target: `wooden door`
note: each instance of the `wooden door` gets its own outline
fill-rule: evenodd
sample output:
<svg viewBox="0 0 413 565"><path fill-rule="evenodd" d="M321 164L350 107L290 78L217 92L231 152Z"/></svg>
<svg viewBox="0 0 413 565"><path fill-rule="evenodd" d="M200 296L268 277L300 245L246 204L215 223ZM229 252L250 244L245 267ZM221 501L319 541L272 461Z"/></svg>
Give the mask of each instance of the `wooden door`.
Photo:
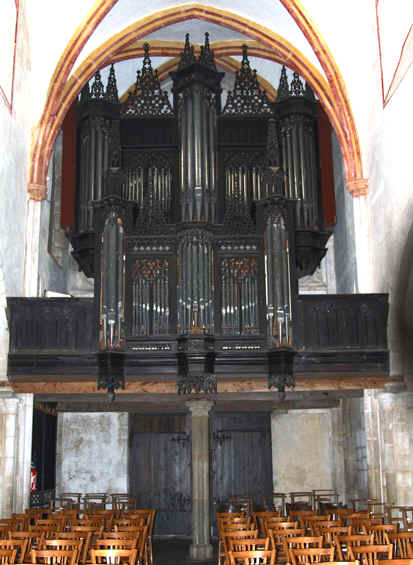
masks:
<svg viewBox="0 0 413 565"><path fill-rule="evenodd" d="M147 415L131 414L129 432L129 477L130 493L137 496L138 507L145 508L153 508L157 509L154 531L155 535L164 536L168 535L191 536L191 450L189 424L189 419L186 414L170 415Z"/></svg>
<svg viewBox="0 0 413 565"><path fill-rule="evenodd" d="M234 496L241 495L253 496L254 505L262 505L266 496L271 495L273 488L270 414L264 413L212 413L210 422L211 460L211 521L216 535L215 511L218 504Z"/></svg>

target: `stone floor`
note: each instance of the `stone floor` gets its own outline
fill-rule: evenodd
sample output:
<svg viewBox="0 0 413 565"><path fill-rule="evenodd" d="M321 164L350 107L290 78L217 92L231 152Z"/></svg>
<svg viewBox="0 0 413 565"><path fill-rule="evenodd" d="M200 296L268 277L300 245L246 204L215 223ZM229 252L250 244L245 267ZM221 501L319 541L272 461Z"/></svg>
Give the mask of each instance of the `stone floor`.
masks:
<svg viewBox="0 0 413 565"><path fill-rule="evenodd" d="M189 550L190 540L176 539L175 538L170 540L154 540L153 547L154 565L180 565L183 563L190 563L189 558ZM201 565L216 565L217 559L215 558L210 561L203 561ZM214 546L215 554L217 553L217 548Z"/></svg>

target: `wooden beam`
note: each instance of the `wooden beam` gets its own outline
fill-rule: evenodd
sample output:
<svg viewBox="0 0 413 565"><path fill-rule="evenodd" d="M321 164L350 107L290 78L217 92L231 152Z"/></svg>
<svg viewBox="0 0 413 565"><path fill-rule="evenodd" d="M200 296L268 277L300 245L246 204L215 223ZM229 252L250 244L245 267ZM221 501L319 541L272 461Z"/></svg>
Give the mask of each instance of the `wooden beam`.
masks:
<svg viewBox="0 0 413 565"><path fill-rule="evenodd" d="M337 391L356 390L372 388L382 388L388 383L398 383L403 382L402 377L396 377L359 374L329 375L325 374L321 376L296 376L296 391ZM91 381L89 376L85 378L79 377L66 377L64 381L59 377L55 377L56 380L50 380L54 377L44 378L38 376L38 380L29 382L22 376L13 378L11 385L14 391L18 393L51 394L97 394L106 395L104 391L97 392L96 380ZM175 380L161 381L151 380L141 381L127 381L125 389L117 392L119 397L125 394L154 394L158 393L176 395L177 389ZM264 392L268 394L267 379L263 378L245 379L235 379L230 378L218 380L218 394L232 393L236 392L247 394L254 392Z"/></svg>

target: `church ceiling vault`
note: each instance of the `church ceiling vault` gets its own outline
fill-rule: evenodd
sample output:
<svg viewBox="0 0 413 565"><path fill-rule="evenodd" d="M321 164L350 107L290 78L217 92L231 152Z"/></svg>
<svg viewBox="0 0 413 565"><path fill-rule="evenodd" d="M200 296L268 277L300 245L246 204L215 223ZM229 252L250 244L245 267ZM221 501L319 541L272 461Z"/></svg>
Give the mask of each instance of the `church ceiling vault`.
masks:
<svg viewBox="0 0 413 565"><path fill-rule="evenodd" d="M277 4L278 8L285 8L297 26L296 44L303 45L302 35L307 39L311 53L316 53L323 74L289 41L263 25L233 12L199 4L187 4L171 9L164 9L146 16L110 37L109 15L112 9L120 10L127 4L113 0L100 2L94 6L65 49L53 74L43 112L38 125L33 132L32 159L28 187L31 198L42 199L45 193L45 182L49 157L54 140L61 126L64 117L81 87L94 71L110 63L122 50L126 49L139 39L144 38L160 29L165 33L169 26L184 22L190 27L197 18L226 30L234 30L239 34L245 35L259 43L262 57L262 50L269 50L272 58L288 65L299 72L311 85L324 107L336 132L343 154L348 188L357 196L366 192L367 182L364 178L360 147L356 127L343 81L338 68L321 35L298 0L284 0ZM84 59L85 45L94 45L100 36L105 41ZM225 52L220 53L218 45L218 57L230 54Z"/></svg>

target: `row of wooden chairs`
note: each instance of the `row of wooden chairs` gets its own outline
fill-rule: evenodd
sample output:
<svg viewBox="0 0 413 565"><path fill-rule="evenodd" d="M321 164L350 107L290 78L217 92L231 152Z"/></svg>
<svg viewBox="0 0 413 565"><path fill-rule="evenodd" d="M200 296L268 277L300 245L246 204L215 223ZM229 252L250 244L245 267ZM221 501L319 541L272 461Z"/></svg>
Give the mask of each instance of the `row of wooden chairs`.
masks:
<svg viewBox="0 0 413 565"><path fill-rule="evenodd" d="M255 543L259 545L261 550L272 550L287 559L293 561L290 553L295 543L300 541L301 549L329 549L338 554L338 559L342 560L351 558L350 547L354 545L357 552L360 545L369 546L369 550L361 549L360 554L363 562L368 562L369 556L379 552L379 548L385 548L384 556L391 560L395 546L395 554L402 558L412 557L411 546L413 532L405 532L400 536L395 524L378 524L373 522L363 523L360 529L363 533L351 536L351 526L341 526L339 520L330 520L330 516L318 516L312 513L300 514L300 529L298 520L285 522L286 518L276 513L260 512L247 517L241 513L218 513L217 517L219 532L219 549L218 564L224 559L229 562L230 552L236 549L252 549L246 545L246 540L250 544ZM318 525L319 530L314 532L314 524ZM361 519L359 513L354 518ZM314 534L321 534L314 538ZM346 552L345 557L342 550ZM348 513L351 519L352 515ZM365 516L361 517L366 520Z"/></svg>
<svg viewBox="0 0 413 565"><path fill-rule="evenodd" d="M132 512L123 512L123 518L116 518L112 510L98 511L92 515L84 515L82 519L78 519L72 511L65 511L52 516L48 519L38 518L39 514L28 512L23 515L14 515L12 519L6 520L0 520L0 548L8 545L11 540L18 540L26 545L22 547L18 557L22 561L31 559L31 549L48 549L44 545L53 539L58 541L62 547L69 542L63 540L78 539L83 541L83 548L76 548L79 554L77 562L84 564L90 559L90 549L136 549L138 553L138 561L148 565L152 565L152 533L156 511L152 509L136 509ZM103 546L96 547L96 541L103 541ZM120 540L123 540L123 547L120 546ZM124 541L129 537L129 543ZM105 543L108 538L111 543ZM135 540L134 545L130 540ZM13 526L19 529L13 530ZM26 526L25 530L20 528Z"/></svg>
<svg viewBox="0 0 413 565"><path fill-rule="evenodd" d="M31 558L29 563L41 565L77 565L77 550L31 550ZM90 563L93 565L106 564L120 565L121 563L125 565L135 565L137 561L137 549L127 550L96 550L92 549L90 552ZM17 550L12 550L0 549L0 565L7 565L17 563Z"/></svg>

